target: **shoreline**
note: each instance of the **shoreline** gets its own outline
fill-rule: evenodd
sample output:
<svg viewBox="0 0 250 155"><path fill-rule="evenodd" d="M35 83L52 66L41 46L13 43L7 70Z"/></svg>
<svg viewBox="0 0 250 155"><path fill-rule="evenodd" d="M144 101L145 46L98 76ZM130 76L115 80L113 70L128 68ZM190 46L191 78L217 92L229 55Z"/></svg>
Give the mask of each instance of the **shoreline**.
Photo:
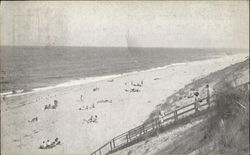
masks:
<svg viewBox="0 0 250 155"><path fill-rule="evenodd" d="M20 96L28 94L37 93L43 91L60 88L70 87L74 86L78 86L91 83L98 82L106 80L114 79L125 76L130 76L136 74L142 73L149 72L157 71L169 68L170 67L187 64L187 63L204 62L214 60L216 60L229 57L240 56L245 57L250 55L240 53L242 54L237 54L221 56L216 56L208 59L202 60L190 61L178 63L175 63L159 67L152 68L144 70L134 71L124 73L107 75L103 76L97 76L89 77L78 79L73 79L66 82L62 82L62 83L50 86L43 87L37 88L32 88L31 90L27 91L21 89L19 90L14 90L17 92L13 94L11 91L0 93L0 95L1 97L6 96L4 97Z"/></svg>
<svg viewBox="0 0 250 155"><path fill-rule="evenodd" d="M88 154L115 136L143 123L157 106L157 105L165 103L167 97L174 93L195 79L205 76L222 69L233 64L244 61L247 55L240 56L233 56L225 57L209 60L193 62L176 65L169 65L162 68L154 69L134 73L124 74L118 78L111 82L103 79L101 81L83 84L75 83L75 86L65 87L61 87L27 95L21 95L14 97L7 97L1 105L2 113L1 112L2 123L6 125L2 128L2 141L6 144L2 146L3 152L15 154L21 154L29 150L30 154L47 155L51 154L58 155L65 153L75 155L79 153ZM37 149L43 140L56 138L57 136L63 143L63 145L47 151ZM45 105L53 104L56 99L60 105L55 109L45 110ZM98 115L98 122L89 124L83 121L95 115ZM143 85L139 87L132 84L141 83L143 80ZM38 118L36 122L29 122L33 118ZM139 89L139 92L125 90ZM91 107L87 109L81 110L85 106ZM18 147L22 144L22 150ZM95 105L93 109L92 105Z"/></svg>

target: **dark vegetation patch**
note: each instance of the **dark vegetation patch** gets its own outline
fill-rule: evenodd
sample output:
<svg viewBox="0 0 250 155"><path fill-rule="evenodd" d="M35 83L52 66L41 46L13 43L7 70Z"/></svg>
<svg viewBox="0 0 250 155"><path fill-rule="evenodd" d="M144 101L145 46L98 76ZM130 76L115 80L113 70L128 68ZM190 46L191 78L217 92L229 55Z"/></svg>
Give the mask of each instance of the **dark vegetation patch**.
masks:
<svg viewBox="0 0 250 155"><path fill-rule="evenodd" d="M223 84L224 89L216 92L216 99L215 101L217 105L216 109L211 117L206 120L202 123L195 126L181 134L179 138L175 139L171 144L162 149L156 153L158 155L185 154L194 153L192 154L213 155L215 154L220 155L234 155L249 154L249 90L240 90L235 88L228 84Z"/></svg>

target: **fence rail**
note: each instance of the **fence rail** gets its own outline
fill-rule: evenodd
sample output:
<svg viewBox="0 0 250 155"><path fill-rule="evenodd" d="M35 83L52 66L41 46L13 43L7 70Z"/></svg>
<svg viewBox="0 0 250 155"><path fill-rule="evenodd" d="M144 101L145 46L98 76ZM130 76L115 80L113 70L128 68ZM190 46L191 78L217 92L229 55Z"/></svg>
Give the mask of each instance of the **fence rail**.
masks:
<svg viewBox="0 0 250 155"><path fill-rule="evenodd" d="M107 143L102 146L92 153L90 154L92 155L96 155L109 154L127 145L131 142L139 138L141 138L147 134L157 131L161 127L163 127L171 124L184 117L188 116L197 112L200 112L208 108L209 103L205 102L206 103L202 103L205 99L207 102L207 98L204 98L198 101L184 106L180 108L166 114L162 117L154 119L148 122L134 128L115 137ZM204 107L206 108L201 108ZM185 109L184 111L182 110ZM189 115L184 115L187 114Z"/></svg>
<svg viewBox="0 0 250 155"><path fill-rule="evenodd" d="M177 122L177 121L197 113L201 113L206 110L214 106L215 105L214 98L215 100L215 95L210 96L209 92L208 91L207 97L195 102L186 105L182 107L170 112L159 118L154 119L141 125L134 128L115 137L92 153L90 154L93 155L105 155L110 154L123 148L135 142L152 133L156 133L158 132L160 128L164 128L168 126ZM243 87L248 89L249 91L249 82L244 84L237 87L235 88L241 88Z"/></svg>

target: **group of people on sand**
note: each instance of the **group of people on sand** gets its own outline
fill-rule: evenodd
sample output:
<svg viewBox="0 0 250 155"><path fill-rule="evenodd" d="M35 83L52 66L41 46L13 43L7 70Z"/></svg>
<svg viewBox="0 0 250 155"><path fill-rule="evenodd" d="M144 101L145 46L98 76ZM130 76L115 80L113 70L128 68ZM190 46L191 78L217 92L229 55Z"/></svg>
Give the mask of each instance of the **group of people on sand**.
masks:
<svg viewBox="0 0 250 155"><path fill-rule="evenodd" d="M129 90L127 89L124 90L127 92L140 92L140 90L138 89L133 88Z"/></svg>
<svg viewBox="0 0 250 155"><path fill-rule="evenodd" d="M95 108L95 104L92 104L92 106L89 106L87 105L80 108L77 110L86 110Z"/></svg>
<svg viewBox="0 0 250 155"><path fill-rule="evenodd" d="M84 119L85 122L90 123L97 123L98 119L98 116L96 114L94 117L92 114L88 120Z"/></svg>
<svg viewBox="0 0 250 155"><path fill-rule="evenodd" d="M137 82L135 83L132 81L129 83L133 86L138 87L142 87L144 83L142 82L144 81ZM131 89L125 89L126 92L140 92L140 89L133 88ZM125 85L129 84L127 82L126 81Z"/></svg>
<svg viewBox="0 0 250 155"><path fill-rule="evenodd" d="M141 83L136 82L138 83L133 83L133 82L132 80L131 85L141 87L143 86L143 81L139 82Z"/></svg>
<svg viewBox="0 0 250 155"><path fill-rule="evenodd" d="M139 87L143 86L143 81L140 81L140 83L138 82L135 83L132 81L129 83L133 86L138 86ZM126 81L125 85L129 84L127 83Z"/></svg>
<svg viewBox="0 0 250 155"><path fill-rule="evenodd" d="M58 138L54 138L56 139L52 142L49 140L45 141L47 142L43 141L42 146L41 144L39 148L42 149L47 149L52 148L56 146L61 144L61 143Z"/></svg>
<svg viewBox="0 0 250 155"><path fill-rule="evenodd" d="M51 104L45 105L44 110L49 109L56 109L58 106L58 101L56 100L54 100L54 104L52 106Z"/></svg>
<svg viewBox="0 0 250 155"><path fill-rule="evenodd" d="M98 101L96 102L98 103L112 103L112 100L100 100Z"/></svg>

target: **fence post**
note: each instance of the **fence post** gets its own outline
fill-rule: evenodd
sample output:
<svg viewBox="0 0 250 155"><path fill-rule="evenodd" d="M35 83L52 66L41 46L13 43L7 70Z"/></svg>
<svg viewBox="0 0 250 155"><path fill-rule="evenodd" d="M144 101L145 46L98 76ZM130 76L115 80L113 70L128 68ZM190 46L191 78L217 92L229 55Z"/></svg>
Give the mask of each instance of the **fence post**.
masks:
<svg viewBox="0 0 250 155"><path fill-rule="evenodd" d="M101 148L99 151L99 155L101 155Z"/></svg>
<svg viewBox="0 0 250 155"><path fill-rule="evenodd" d="M113 150L112 146L112 142L110 140L110 150L112 151Z"/></svg>
<svg viewBox="0 0 250 155"><path fill-rule="evenodd" d="M178 119L177 110L175 110L174 113L174 120L177 121Z"/></svg>
<svg viewBox="0 0 250 155"><path fill-rule="evenodd" d="M210 108L210 97L209 84L206 85L207 91L207 100L208 108Z"/></svg>
<svg viewBox="0 0 250 155"><path fill-rule="evenodd" d="M158 121L159 120L155 119L155 124L157 130L158 127Z"/></svg>
<svg viewBox="0 0 250 155"><path fill-rule="evenodd" d="M143 135L145 133L145 129L144 124L142 125Z"/></svg>
<svg viewBox="0 0 250 155"><path fill-rule="evenodd" d="M155 119L154 123L155 121L155 128L157 136L159 136L159 128L158 119Z"/></svg>
<svg viewBox="0 0 250 155"><path fill-rule="evenodd" d="M127 133L126 138L127 144L129 141L129 137L128 139L129 135Z"/></svg>
<svg viewBox="0 0 250 155"><path fill-rule="evenodd" d="M141 136L143 131L142 130L142 126L140 126L139 129L140 136Z"/></svg>
<svg viewBox="0 0 250 155"><path fill-rule="evenodd" d="M115 139L113 139L113 148L115 148Z"/></svg>
<svg viewBox="0 0 250 155"><path fill-rule="evenodd" d="M197 101L194 103L195 113L198 112Z"/></svg>

